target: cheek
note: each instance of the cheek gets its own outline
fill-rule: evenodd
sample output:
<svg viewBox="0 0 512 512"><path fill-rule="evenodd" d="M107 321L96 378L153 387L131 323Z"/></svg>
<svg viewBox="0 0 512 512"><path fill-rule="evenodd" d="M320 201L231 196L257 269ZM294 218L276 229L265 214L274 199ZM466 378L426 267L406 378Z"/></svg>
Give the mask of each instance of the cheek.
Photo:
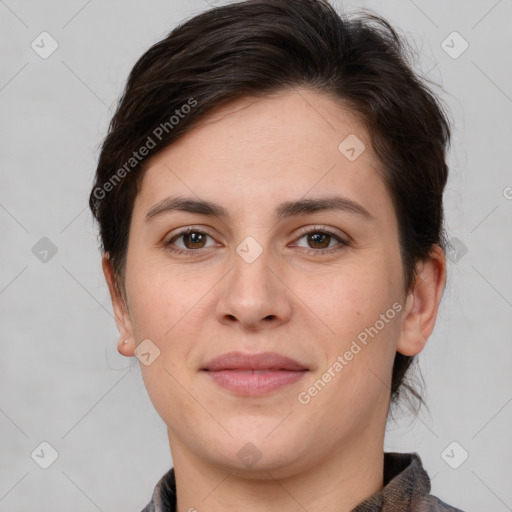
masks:
<svg viewBox="0 0 512 512"><path fill-rule="evenodd" d="M315 378L324 376L329 382L328 391L324 393L316 405L321 408L323 400L326 406L330 399L335 403L360 408L362 415L367 405L389 394L385 384L390 379L395 350L400 330L400 312L403 308L402 299L400 292L400 268L399 264L387 265L385 258L380 257L380 263L375 261L366 265L354 265L325 276L321 294L318 288L313 290L304 285L298 293L329 329L329 334L317 340L320 344L317 348L323 352L323 364ZM346 410L340 409L340 414L346 414ZM330 376L324 374L330 371Z"/></svg>
<svg viewBox="0 0 512 512"><path fill-rule="evenodd" d="M135 254L127 264L127 292L130 299L130 310L133 328L137 339L144 337L154 339L157 343L171 337L186 326L187 322L182 322L204 294L202 290L207 284L203 283L191 282L190 278L172 268L157 262L152 263L151 258L143 258Z"/></svg>
<svg viewBox="0 0 512 512"><path fill-rule="evenodd" d="M296 275L294 282L294 290L304 303L323 323L328 329L328 334L344 343L353 338L367 327L372 325L400 298L399 277L400 269L398 265L391 266L386 264L382 258L378 261L371 261L367 258L364 264L355 263L349 264L332 269L322 274L318 274L311 278L306 278Z"/></svg>
<svg viewBox="0 0 512 512"><path fill-rule="evenodd" d="M201 342L208 339L204 331L205 319L212 316L212 291L219 278L215 272L192 273L190 265L181 270L160 260L152 264L149 258L138 258L136 254L132 259L130 272L127 271L127 292L130 299L130 314L134 336L137 344L145 339L149 339L158 347L160 354L154 365L141 367L148 389L158 394L162 393L162 382L169 382L172 389L174 381L166 371L176 377L182 383L190 378L187 363L197 360L197 352L202 347Z"/></svg>
<svg viewBox="0 0 512 512"><path fill-rule="evenodd" d="M186 280L177 273L169 269L155 268L148 264L135 267L135 258L129 275L127 271L127 292L130 298L130 308L132 325L136 344L147 338L154 342L160 352L158 357L148 367L139 362L143 380L151 402L166 424L170 425L177 421L176 411L179 410L179 417L186 418L187 426L192 430L196 421L204 421L185 390L189 388L188 381L188 362L194 347L191 341L198 337L192 332L199 323L194 319L200 309L200 299L205 293L201 286L191 286L191 279ZM170 408L169 404L180 405Z"/></svg>
<svg viewBox="0 0 512 512"><path fill-rule="evenodd" d="M385 417L389 401L392 370L400 328L400 317L401 303L392 299L383 279L381 294L377 288L378 283L374 281L374 286L359 286L360 282L355 282L350 287L347 281L338 283L345 292L332 293L332 303L325 303L322 317L334 332L330 337L320 339L323 363L309 382L304 386L302 399L311 401L304 414L310 414L313 409L325 422L324 428L339 433L340 424L349 431L355 428L364 428L373 417L380 418Z"/></svg>

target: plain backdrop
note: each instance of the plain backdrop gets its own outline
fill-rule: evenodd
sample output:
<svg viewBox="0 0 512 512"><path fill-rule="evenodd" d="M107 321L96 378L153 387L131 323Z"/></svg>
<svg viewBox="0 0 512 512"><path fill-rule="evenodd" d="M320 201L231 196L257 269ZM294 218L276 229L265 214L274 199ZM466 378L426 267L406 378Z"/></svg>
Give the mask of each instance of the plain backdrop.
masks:
<svg viewBox="0 0 512 512"><path fill-rule="evenodd" d="M143 2L112 0L66 1L0 0L0 153L1 157L0 214L1 239L0 250L0 512L139 511L148 503L157 480L172 466L165 427L146 394L136 359L122 358L116 351L117 333L101 269L96 227L86 206L101 142L127 76L138 57L180 22L210 7L205 0L151 0ZM449 278L436 329L419 360L426 385L425 396L431 413L424 409L417 419L406 415L388 426L386 450L419 452L432 479L432 493L468 512L512 510L511 462L512 380L512 287L510 222L512 218L512 129L511 0L444 0L336 1L333 5L350 13L366 7L382 15L405 34L418 53L416 69L442 86L436 90L452 112L454 136L449 161L451 174L445 197L447 225L454 250L450 251ZM47 470L40 467L56 458Z"/></svg>

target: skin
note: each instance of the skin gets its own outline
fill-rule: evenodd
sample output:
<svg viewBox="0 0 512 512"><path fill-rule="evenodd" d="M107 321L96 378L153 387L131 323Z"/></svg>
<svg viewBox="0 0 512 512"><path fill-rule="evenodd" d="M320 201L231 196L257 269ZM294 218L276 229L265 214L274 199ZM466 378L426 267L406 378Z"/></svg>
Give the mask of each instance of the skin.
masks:
<svg viewBox="0 0 512 512"><path fill-rule="evenodd" d="M446 266L443 250L434 245L430 259L418 264L415 288L405 293L399 247L397 220L389 194L379 174L379 161L371 150L370 137L354 115L325 94L302 88L261 98L244 98L218 108L184 137L151 158L133 208L124 280L125 298L117 291L107 253L102 263L120 333L118 351L129 358L143 339L150 339L161 352L151 365L140 367L148 394L167 427L176 475L179 512L198 510L294 511L302 507L307 510L348 511L382 488L384 434L389 404L393 360L396 350L408 356L420 353L433 329L445 282ZM259 397L242 397L220 387L199 369L210 359L230 351L253 353L273 351L295 359L310 369L300 381ZM374 325L397 302L403 307L307 405L296 398L326 372L364 329ZM372 219L347 211L322 211L275 220L272 212L282 202L336 195L342 195L366 208ZM148 211L171 194L220 203L230 214L225 219L182 211L168 211L145 221ZM350 134L355 134L367 147L355 161L349 161L337 146ZM208 234L200 243L185 236L174 240L174 245L193 254L189 257L172 252L165 244L188 225ZM250 264L237 253L236 247L249 235L261 245L262 253ZM253 467L247 467L236 453L250 441L262 455ZM342 245L335 237L310 241L304 231L328 229L351 243Z"/></svg>

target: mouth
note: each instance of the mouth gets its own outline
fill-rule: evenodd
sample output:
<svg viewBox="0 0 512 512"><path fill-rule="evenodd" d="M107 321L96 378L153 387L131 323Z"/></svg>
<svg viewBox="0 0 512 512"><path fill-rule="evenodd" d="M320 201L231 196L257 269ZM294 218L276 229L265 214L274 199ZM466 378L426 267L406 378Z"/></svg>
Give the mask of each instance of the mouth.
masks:
<svg viewBox="0 0 512 512"><path fill-rule="evenodd" d="M268 352L256 354L247 354L239 352L231 352L215 358L208 362L200 369L219 386L239 395L252 396L263 395L287 385L291 385L301 379L310 370L306 366L290 358L276 353Z"/></svg>

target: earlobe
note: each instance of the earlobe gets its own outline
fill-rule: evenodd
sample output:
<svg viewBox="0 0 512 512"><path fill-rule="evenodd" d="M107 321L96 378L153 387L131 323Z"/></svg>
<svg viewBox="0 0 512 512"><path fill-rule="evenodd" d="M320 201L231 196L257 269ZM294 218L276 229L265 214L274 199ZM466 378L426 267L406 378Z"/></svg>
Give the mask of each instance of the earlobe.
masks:
<svg viewBox="0 0 512 512"><path fill-rule="evenodd" d="M434 328L438 310L444 288L446 277L446 263L444 251L440 246L434 245L428 258L418 263L416 269L416 278L414 284L407 297L400 336L396 350L405 356L413 356L422 351Z"/></svg>
<svg viewBox="0 0 512 512"><path fill-rule="evenodd" d="M135 348L131 340L132 339L125 339L124 340L122 336L120 336L118 342L118 352L123 355L127 357L133 357L134 355L134 350Z"/></svg>
<svg viewBox="0 0 512 512"><path fill-rule="evenodd" d="M124 300L121 295L116 284L113 268L108 253L105 253L102 258L102 265L103 271L109 290L116 323L120 336L118 342L118 351L123 355L130 357L134 355L133 332L130 316Z"/></svg>

